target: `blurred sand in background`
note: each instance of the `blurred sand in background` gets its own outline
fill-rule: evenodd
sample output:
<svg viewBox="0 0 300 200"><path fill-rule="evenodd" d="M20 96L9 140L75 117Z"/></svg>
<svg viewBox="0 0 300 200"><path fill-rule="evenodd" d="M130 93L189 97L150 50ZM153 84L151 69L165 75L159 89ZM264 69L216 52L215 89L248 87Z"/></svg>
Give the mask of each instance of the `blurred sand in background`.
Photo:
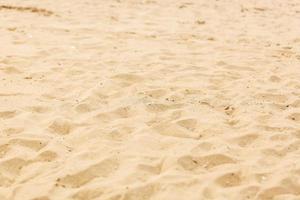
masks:
<svg viewBox="0 0 300 200"><path fill-rule="evenodd" d="M35 0L0 0L0 190L0 200L220 200L300 200L300 2L296 0L239 0L218 0L214 1L196 0Z"/></svg>

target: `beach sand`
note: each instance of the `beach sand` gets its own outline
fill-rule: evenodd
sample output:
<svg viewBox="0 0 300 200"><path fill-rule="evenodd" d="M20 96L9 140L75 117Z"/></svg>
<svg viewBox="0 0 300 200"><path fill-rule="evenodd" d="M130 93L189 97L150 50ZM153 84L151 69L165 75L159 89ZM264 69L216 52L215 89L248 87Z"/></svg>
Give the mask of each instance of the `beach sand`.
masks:
<svg viewBox="0 0 300 200"><path fill-rule="evenodd" d="M233 200L300 200L300 2L296 0L241 0L219 0L213 1L195 0L44 0L0 0L0 200Z"/></svg>

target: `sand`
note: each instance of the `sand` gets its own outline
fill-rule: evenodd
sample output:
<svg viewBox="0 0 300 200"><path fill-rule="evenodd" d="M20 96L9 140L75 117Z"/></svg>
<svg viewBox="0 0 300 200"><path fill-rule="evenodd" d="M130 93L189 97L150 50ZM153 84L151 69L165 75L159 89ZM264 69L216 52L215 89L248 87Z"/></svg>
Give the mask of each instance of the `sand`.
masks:
<svg viewBox="0 0 300 200"><path fill-rule="evenodd" d="M59 0L0 0L0 200L243 200L247 199L270 200L300 200L300 2L296 0L247 0L241 1L219 0L213 1L195 0Z"/></svg>

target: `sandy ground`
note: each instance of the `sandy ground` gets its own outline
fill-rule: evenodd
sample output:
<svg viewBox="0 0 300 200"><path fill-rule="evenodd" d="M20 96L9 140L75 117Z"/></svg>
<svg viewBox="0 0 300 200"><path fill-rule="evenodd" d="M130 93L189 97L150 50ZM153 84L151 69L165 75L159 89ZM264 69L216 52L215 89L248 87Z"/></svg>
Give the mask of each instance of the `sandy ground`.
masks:
<svg viewBox="0 0 300 200"><path fill-rule="evenodd" d="M239 0L224 0L210 1L200 0L45 0L0 0L0 200L220 200L243 200L247 199L270 200L300 200L300 2L296 0Z"/></svg>

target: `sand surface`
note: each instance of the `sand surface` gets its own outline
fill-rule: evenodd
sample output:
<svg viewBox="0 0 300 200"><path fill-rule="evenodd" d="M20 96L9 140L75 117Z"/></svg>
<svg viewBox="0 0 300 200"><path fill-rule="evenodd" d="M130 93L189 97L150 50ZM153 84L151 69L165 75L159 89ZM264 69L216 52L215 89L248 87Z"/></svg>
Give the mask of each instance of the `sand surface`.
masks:
<svg viewBox="0 0 300 200"><path fill-rule="evenodd" d="M0 0L0 200L247 200L300 200L300 2L296 0L211 0L42 0Z"/></svg>

